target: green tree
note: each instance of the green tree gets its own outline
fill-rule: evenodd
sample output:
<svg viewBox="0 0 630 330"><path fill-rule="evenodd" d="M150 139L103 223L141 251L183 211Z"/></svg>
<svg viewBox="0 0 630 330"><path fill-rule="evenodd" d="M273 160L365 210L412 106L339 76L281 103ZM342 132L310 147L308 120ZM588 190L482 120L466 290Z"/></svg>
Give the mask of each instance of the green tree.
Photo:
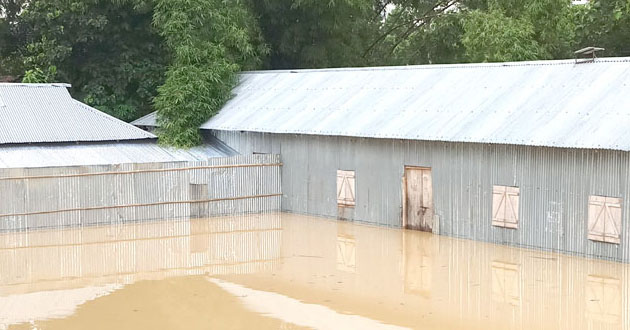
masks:
<svg viewBox="0 0 630 330"><path fill-rule="evenodd" d="M20 15L20 27L28 31L29 38L22 52L28 79L70 82L73 86L71 91L74 96L97 108L124 120L131 120L152 111L152 100L156 93L157 87L163 83L168 57L161 38L152 27L153 4L149 2L113 0L32 0L25 11ZM56 68L56 74L52 76L50 68Z"/></svg>
<svg viewBox="0 0 630 330"><path fill-rule="evenodd" d="M437 63L449 63L464 61L464 51L460 41L463 30L460 17L461 13L459 8L463 5L456 1L412 1L404 0L402 1L392 1L394 8L382 22L378 35L367 48L364 54L373 63L383 62L382 63L399 65Z"/></svg>
<svg viewBox="0 0 630 330"><path fill-rule="evenodd" d="M469 11L476 9L487 10L487 4L485 0L382 0L379 8L389 8L388 14L384 16L384 11L379 12L383 18L377 35L366 50L364 56L374 63L381 63L402 65L411 64L446 63L454 63L467 61L465 49L462 44L463 26L463 19Z"/></svg>
<svg viewBox="0 0 630 330"><path fill-rule="evenodd" d="M333 1L311 0L251 0L250 5L257 16L266 41L270 45L271 53L266 66L276 69L293 68L312 68L354 66L360 66L369 63L363 55L366 47L377 32L380 20L373 0L343 0Z"/></svg>
<svg viewBox="0 0 630 330"><path fill-rule="evenodd" d="M536 0L528 1L506 0L492 0L488 2L486 10L475 10L468 13L464 19L464 34L462 40L468 56L471 61L512 61L563 58L570 57L574 38L574 27L571 17L571 4L569 0Z"/></svg>
<svg viewBox="0 0 630 330"><path fill-rule="evenodd" d="M596 46L606 48L602 55L609 56L630 56L630 0L593 0L588 5L574 6L574 19L576 22L576 44L575 48L580 48L590 46Z"/></svg>
<svg viewBox="0 0 630 330"><path fill-rule="evenodd" d="M32 69L25 72L23 77L22 82L27 83L47 83L54 82L56 75L56 66L50 66L47 71L44 71L39 68Z"/></svg>
<svg viewBox="0 0 630 330"><path fill-rule="evenodd" d="M574 33L571 15L570 0L534 0L528 1L502 0L393 0L389 2L396 6L382 23L380 30L380 34L369 48L365 55L375 61L397 64L449 63L476 61L500 61L534 59L565 58L571 55Z"/></svg>
<svg viewBox="0 0 630 330"><path fill-rule="evenodd" d="M310 68L376 65L507 61L566 58L572 56L572 51L585 46L601 46L606 48L606 55L630 55L630 0L594 0L586 6L572 6L568 0L291 0L0 0L0 75L22 76L26 82L60 81L71 83L73 96L127 121L157 109L161 140L167 144L188 147L201 142L198 126L214 115L229 98L239 71L260 68Z"/></svg>
<svg viewBox="0 0 630 330"><path fill-rule="evenodd" d="M231 96L231 91L237 80L236 73L243 69L253 69L259 64L261 56L267 52L253 17L247 8L240 1L204 0L158 0L155 8L154 23L160 32L173 55L166 76L166 81L159 89L159 94L155 99L155 106L158 112L159 134L161 143L186 148L202 143L198 127L216 113Z"/></svg>
<svg viewBox="0 0 630 330"><path fill-rule="evenodd" d="M20 75L23 71L19 55L17 53L20 48L25 44L25 34L18 23L19 14L24 8L26 4L26 0L0 0L0 76L7 75Z"/></svg>
<svg viewBox="0 0 630 330"><path fill-rule="evenodd" d="M544 50L534 38L535 33L533 25L527 19L519 19L508 17L500 10L492 10L487 12L477 11L471 12L464 21L464 28L465 32L463 36L462 42L466 49L467 56L473 62L517 61L535 59L543 57Z"/></svg>

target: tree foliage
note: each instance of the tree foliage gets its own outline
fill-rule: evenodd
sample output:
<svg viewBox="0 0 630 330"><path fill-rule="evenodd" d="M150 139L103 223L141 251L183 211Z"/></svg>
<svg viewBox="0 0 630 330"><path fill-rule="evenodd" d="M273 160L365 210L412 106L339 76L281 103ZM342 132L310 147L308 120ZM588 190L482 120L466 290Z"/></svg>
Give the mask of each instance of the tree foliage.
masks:
<svg viewBox="0 0 630 330"><path fill-rule="evenodd" d="M505 61L570 58L574 50L587 46L605 46L607 56L629 56L630 49L630 0L593 0L587 5L573 6L569 0L217 0L0 0L0 76L20 77L27 82L63 81L71 83L73 96L126 121L158 109L158 119L162 127L159 132L162 142L179 146L191 146L201 141L197 127L211 117L228 100L239 70L263 68L278 69L352 66Z"/></svg>
<svg viewBox="0 0 630 330"><path fill-rule="evenodd" d="M630 0L593 0L589 4L582 6L578 6L574 8L574 19L576 23L576 48L580 48L588 46L598 46L606 48L602 55L613 56L630 56Z"/></svg>
<svg viewBox="0 0 630 330"><path fill-rule="evenodd" d="M383 22L380 34L369 48L369 57L378 61L392 61L397 64L443 63L537 59L565 57L570 55L571 45L574 36L569 0L537 0L527 1L505 0L417 0L391 0L395 8Z"/></svg>
<svg viewBox="0 0 630 330"><path fill-rule="evenodd" d="M173 55L166 76L166 81L158 90L159 94L155 99L155 106L158 112L159 134L163 143L180 147L191 147L202 142L198 127L217 112L229 98L236 81L236 74L239 70L255 68L261 55L267 52L260 40L260 35L251 14L243 4L237 1L225 2L221 0L158 0L155 8L154 23L160 32Z"/></svg>
<svg viewBox="0 0 630 330"><path fill-rule="evenodd" d="M571 55L571 45L574 38L573 27L570 17L570 11L571 5L569 0L533 0L524 2L513 0L493 0L488 3L488 7L486 11L476 10L469 12L464 19L464 34L462 39L469 59L474 62L509 61L547 59L567 57Z"/></svg>
<svg viewBox="0 0 630 330"><path fill-rule="evenodd" d="M471 12L464 20L464 32L462 43L466 49L466 53L471 61L478 62L517 61L535 59L543 57L544 51L539 43L534 38L535 33L534 26L527 20L508 17L500 10L492 10L487 12L477 11Z"/></svg>
<svg viewBox="0 0 630 330"><path fill-rule="evenodd" d="M465 60L461 37L463 30L461 18L461 11L464 6L464 2L449 0L422 0L416 1L406 0L384 1L394 8L382 21L378 36L370 43L364 54L373 62L388 62L400 65L415 64L460 62Z"/></svg>
<svg viewBox="0 0 630 330"><path fill-rule="evenodd" d="M271 51L266 67L281 69L290 68L310 68L352 66L360 66L366 63L363 54L364 47L378 30L379 16L374 10L374 2L370 0L344 0L332 1L310 0L251 0L250 4L259 21L265 40L269 44Z"/></svg>
<svg viewBox="0 0 630 330"><path fill-rule="evenodd" d="M24 31L19 23L19 15L26 6L26 0L0 0L0 76L7 75L18 75L22 73L23 69L19 56L16 54L22 45L22 41L25 37Z"/></svg>
<svg viewBox="0 0 630 330"><path fill-rule="evenodd" d="M153 4L133 1L91 0L32 0L20 16L21 28L27 31L20 54L26 74L26 80L43 82L60 81L69 82L73 84L72 92L74 96L99 109L125 120L130 120L152 111L152 100L156 93L157 87L162 84L164 73L168 58L161 38L152 27Z"/></svg>

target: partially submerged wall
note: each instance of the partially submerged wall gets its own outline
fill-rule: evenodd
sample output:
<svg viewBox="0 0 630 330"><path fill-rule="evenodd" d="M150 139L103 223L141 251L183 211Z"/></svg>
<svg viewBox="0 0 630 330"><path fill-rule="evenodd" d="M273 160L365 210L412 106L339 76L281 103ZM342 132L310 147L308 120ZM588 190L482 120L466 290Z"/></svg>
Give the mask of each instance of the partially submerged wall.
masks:
<svg viewBox="0 0 630 330"><path fill-rule="evenodd" d="M200 162L176 162L40 168L0 169L0 230L19 230L52 227L78 226L174 218L197 217L278 211L280 207L280 155L250 155L221 158L213 158Z"/></svg>
<svg viewBox="0 0 630 330"><path fill-rule="evenodd" d="M405 166L431 167L433 180L433 197L440 234L504 244L535 248L630 262L630 227L627 222L630 206L630 153L618 151L551 148L488 144L433 142L402 140L217 131L216 136L241 153L280 153L284 165L282 169L282 207L284 211L347 219L394 227L402 226L402 179ZM589 196L607 196L621 199L621 213L620 244L596 242L587 238ZM520 187L520 221L518 229L503 228L492 225L493 185ZM355 171L356 205L343 215L339 213L337 197L337 170Z"/></svg>

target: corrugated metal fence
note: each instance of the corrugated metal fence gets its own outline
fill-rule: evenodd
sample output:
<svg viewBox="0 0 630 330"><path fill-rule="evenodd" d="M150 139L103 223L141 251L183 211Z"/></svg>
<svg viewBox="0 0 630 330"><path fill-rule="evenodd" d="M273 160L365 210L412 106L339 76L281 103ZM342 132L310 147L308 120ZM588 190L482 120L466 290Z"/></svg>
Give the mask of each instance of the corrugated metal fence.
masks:
<svg viewBox="0 0 630 330"><path fill-rule="evenodd" d="M200 162L176 162L42 168L0 169L0 230L20 230L38 228L106 224L155 219L195 217L275 211L280 210L281 183L280 176L280 155L249 155L223 158L214 158Z"/></svg>

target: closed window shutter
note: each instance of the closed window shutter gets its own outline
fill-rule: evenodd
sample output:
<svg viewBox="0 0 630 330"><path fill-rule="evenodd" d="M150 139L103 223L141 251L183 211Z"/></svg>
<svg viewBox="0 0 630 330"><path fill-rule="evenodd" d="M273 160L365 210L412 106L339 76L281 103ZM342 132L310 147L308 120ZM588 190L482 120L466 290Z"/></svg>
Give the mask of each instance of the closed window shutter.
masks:
<svg viewBox="0 0 630 330"><path fill-rule="evenodd" d="M514 229L518 228L519 216L518 218L519 210L519 188L513 187L506 187L505 198L505 227Z"/></svg>
<svg viewBox="0 0 630 330"><path fill-rule="evenodd" d="M589 196L588 213L588 239L598 241L619 244L620 242L621 221L622 213L621 208L622 202L621 198L598 196Z"/></svg>
<svg viewBox="0 0 630 330"><path fill-rule="evenodd" d="M621 198L613 198L607 197L606 201L606 205L608 213L607 221L605 225L605 242L620 244L621 221L622 213L621 203Z"/></svg>
<svg viewBox="0 0 630 330"><path fill-rule="evenodd" d="M505 186L493 186L493 200L492 225L501 227L505 226Z"/></svg>
<svg viewBox="0 0 630 330"><path fill-rule="evenodd" d="M601 196L589 196L588 213L588 239L593 240L600 241L604 241L604 236L605 212L605 204L606 198Z"/></svg>
<svg viewBox="0 0 630 330"><path fill-rule="evenodd" d="M337 199L338 205L347 206L355 206L355 176L354 171L337 170Z"/></svg>
<svg viewBox="0 0 630 330"><path fill-rule="evenodd" d="M496 226L517 229L519 220L519 188L515 187L497 186L493 186L492 222L492 226Z"/></svg>

